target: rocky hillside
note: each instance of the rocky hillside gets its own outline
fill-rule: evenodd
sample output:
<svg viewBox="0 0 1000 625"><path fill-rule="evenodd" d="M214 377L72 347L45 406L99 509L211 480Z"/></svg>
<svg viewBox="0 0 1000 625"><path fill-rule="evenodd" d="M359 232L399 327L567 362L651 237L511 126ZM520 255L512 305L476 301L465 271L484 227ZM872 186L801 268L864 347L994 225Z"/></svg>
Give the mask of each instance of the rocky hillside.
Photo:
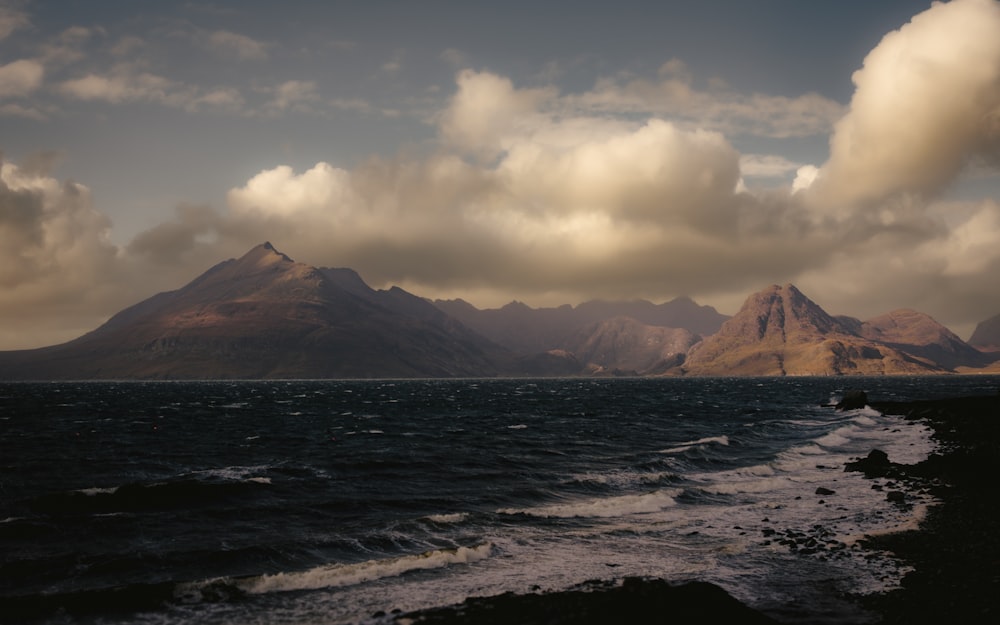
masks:
<svg viewBox="0 0 1000 625"><path fill-rule="evenodd" d="M508 370L512 356L422 299L397 288L379 292L368 287L355 272L347 269L317 268L293 261L266 243L254 248L241 258L220 263L178 291L162 293L120 312L98 329L71 342L49 348L0 353L0 379L227 378L434 377L497 375Z"/></svg>
<svg viewBox="0 0 1000 625"><path fill-rule="evenodd" d="M864 336L856 325L847 320L832 317L790 283L783 286L772 286L750 296L737 314L723 325L719 332L693 348L689 353L681 371L688 375L868 375L934 373L944 372L949 368L905 352L887 343ZM884 328L884 334L896 339L902 334L902 330L889 328L887 323L879 322L866 331L874 335Z"/></svg>

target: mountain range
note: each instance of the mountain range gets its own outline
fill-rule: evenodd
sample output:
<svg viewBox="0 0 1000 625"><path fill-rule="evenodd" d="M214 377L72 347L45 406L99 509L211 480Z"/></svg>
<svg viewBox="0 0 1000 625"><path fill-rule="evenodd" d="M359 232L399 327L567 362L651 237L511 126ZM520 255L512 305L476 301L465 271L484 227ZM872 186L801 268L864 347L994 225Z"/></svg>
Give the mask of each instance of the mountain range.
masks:
<svg viewBox="0 0 1000 625"><path fill-rule="evenodd" d="M792 285L772 286L751 295L732 319L685 297L658 305L644 301L620 302L594 301L572 306L534 309L516 301L499 309L480 310L462 300L430 301L397 288L372 290L353 269L314 267L294 261L265 242L238 259L224 260L179 290L161 293L119 312L97 329L67 343L38 349L0 352L0 379L238 379L649 375L727 376L732 375L781 375L912 374L995 371L1000 355L1000 315L979 325L970 345L925 314L910 310L897 310L867 321L829 315Z"/></svg>

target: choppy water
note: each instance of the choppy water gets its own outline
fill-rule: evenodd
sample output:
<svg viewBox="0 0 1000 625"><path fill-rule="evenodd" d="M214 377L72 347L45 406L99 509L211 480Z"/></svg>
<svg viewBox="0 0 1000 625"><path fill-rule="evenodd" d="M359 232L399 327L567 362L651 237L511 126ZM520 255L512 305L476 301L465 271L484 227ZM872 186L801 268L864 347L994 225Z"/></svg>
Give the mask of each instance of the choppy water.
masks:
<svg viewBox="0 0 1000 625"><path fill-rule="evenodd" d="M865 410L839 412L819 406L849 388L864 388L873 399L913 399L996 391L1000 377L933 377L929 378L640 379L476 380L0 384L0 603L15 620L30 614L51 622L88 620L163 623L360 623L378 621L372 614L458 603L467 596L566 588L587 580L640 576L713 581L750 604L794 619L796 605L837 616L844 606L816 604L817 596L885 590L898 583L902 571L898 562L851 547L864 534L911 526L929 501L913 492L906 507L893 505L860 474L843 472L845 462L880 447L896 462L917 462L934 449L925 426ZM791 548L781 541L792 532L817 539L815 548ZM825 497L814 493L819 486L836 492Z"/></svg>

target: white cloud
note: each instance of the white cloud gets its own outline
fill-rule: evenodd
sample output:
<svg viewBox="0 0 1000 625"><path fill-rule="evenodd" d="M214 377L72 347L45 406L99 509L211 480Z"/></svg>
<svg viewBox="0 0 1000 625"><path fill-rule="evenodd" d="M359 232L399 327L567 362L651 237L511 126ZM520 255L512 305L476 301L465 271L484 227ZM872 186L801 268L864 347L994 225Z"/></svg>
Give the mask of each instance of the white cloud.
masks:
<svg viewBox="0 0 1000 625"><path fill-rule="evenodd" d="M458 89L448 108L443 114L440 124L442 136L451 144L474 153L493 154L505 148L505 140L509 135L529 130L523 127L542 121L539 110L542 105L557 94L553 89L516 90L508 78L489 73L464 70L456 78Z"/></svg>
<svg viewBox="0 0 1000 625"><path fill-rule="evenodd" d="M84 186L70 182L62 183L43 172L0 160L0 286L5 294L0 300L0 329L0 342L8 347L28 346L18 334L22 327L44 328L50 332L63 325L64 331L77 335L106 314L107 298L123 305L123 297L113 295L115 249L108 241L110 221L92 206L89 190ZM73 338L62 334L61 339Z"/></svg>
<svg viewBox="0 0 1000 625"><path fill-rule="evenodd" d="M797 169L795 178L791 188L792 192L796 192L803 191L811 187L819 174L820 169L813 165L804 165Z"/></svg>
<svg viewBox="0 0 1000 625"><path fill-rule="evenodd" d="M848 113L837 125L830 142L830 154L809 194L813 200L842 211L844 206L873 205L899 194L917 194L931 198L949 185L973 157L1000 154L1000 28L1000 5L992 0L957 0L935 4L895 32L889 33L865 58L863 67L853 75L856 88Z"/></svg>
<svg viewBox="0 0 1000 625"><path fill-rule="evenodd" d="M766 154L742 154L740 158L740 170L743 175L749 177L772 178L781 178L800 168L802 164L793 162L782 156Z"/></svg>
<svg viewBox="0 0 1000 625"><path fill-rule="evenodd" d="M161 76L146 72L131 73L127 72L120 72L110 75L89 74L81 78L65 81L59 87L63 93L76 99L105 101L116 104L133 101L152 101L166 104L179 99L187 99L180 91L180 84Z"/></svg>
<svg viewBox="0 0 1000 625"><path fill-rule="evenodd" d="M36 60L23 59L0 66L0 98L26 97L36 91L42 84L44 77L44 66Z"/></svg>
<svg viewBox="0 0 1000 625"><path fill-rule="evenodd" d="M246 104L239 91L231 87L220 87L205 89L145 71L140 71L130 64L120 64L107 74L90 73L80 78L64 81L57 87L60 93L71 98L86 101L101 101L113 104L124 104L136 102L148 102L192 112L204 110L218 110L239 111Z"/></svg>

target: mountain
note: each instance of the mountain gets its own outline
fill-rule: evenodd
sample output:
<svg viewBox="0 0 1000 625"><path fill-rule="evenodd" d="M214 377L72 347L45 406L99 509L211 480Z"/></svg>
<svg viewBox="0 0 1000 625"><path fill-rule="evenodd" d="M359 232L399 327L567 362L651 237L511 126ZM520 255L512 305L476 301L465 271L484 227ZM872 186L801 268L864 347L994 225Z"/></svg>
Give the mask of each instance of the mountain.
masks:
<svg viewBox="0 0 1000 625"><path fill-rule="evenodd" d="M983 351L996 352L1000 352L1000 314L979 323L968 341L970 345Z"/></svg>
<svg viewBox="0 0 1000 625"><path fill-rule="evenodd" d="M955 334L926 314L907 309L899 309L866 321L861 325L859 333L862 337L888 345L929 363L933 363L949 370L964 366L986 366L992 359L961 339Z"/></svg>
<svg viewBox="0 0 1000 625"><path fill-rule="evenodd" d="M858 323L829 315L791 284L780 286L774 285L750 296L736 315L725 323L718 332L690 350L682 370L689 375L831 375L852 374L865 375L934 373L945 372L948 368L904 352L889 344L860 335ZM869 327L868 332L875 334L883 327L887 336L897 337L902 333L888 328L889 324L881 322Z"/></svg>
<svg viewBox="0 0 1000 625"><path fill-rule="evenodd" d="M565 341L562 347L584 365L586 371L591 374L627 374L636 375L660 373L680 364L688 350L699 341L700 337L685 329L647 325L628 317L614 317L580 329Z"/></svg>
<svg viewBox="0 0 1000 625"><path fill-rule="evenodd" d="M507 369L513 356L422 299L397 288L375 292L351 269L318 268L295 262L266 243L255 247L242 257L220 263L179 290L159 294L118 313L101 327L71 342L47 348L0 353L0 379L233 378L329 378L491 376Z"/></svg>
<svg viewBox="0 0 1000 625"><path fill-rule="evenodd" d="M512 302L498 309L480 310L462 300L435 300L435 305L470 328L502 346L519 353L533 353L565 348L566 343L577 340L578 334L599 323L618 317L628 318L645 325L686 330L697 335L705 336L715 333L728 318L709 306L700 306L687 297L681 297L658 305L644 300L623 302L589 301L575 307L566 305L555 308L532 308L520 302Z"/></svg>
<svg viewBox="0 0 1000 625"><path fill-rule="evenodd" d="M732 319L683 297L657 306L648 302L589 302L576 306L534 309L516 301L498 310L480 310L461 300L431 302L400 289L373 290L351 269L314 267L294 261L265 242L238 259L223 261L178 290L161 293L119 312L97 329L70 342L40 349L0 352L0 380L49 379L225 379L648 375L735 376L944 373L1000 370L999 356L974 349L927 315L902 308L867 321L829 315L792 285L772 286L750 296ZM996 345L994 320L988 320L973 335L981 346Z"/></svg>

